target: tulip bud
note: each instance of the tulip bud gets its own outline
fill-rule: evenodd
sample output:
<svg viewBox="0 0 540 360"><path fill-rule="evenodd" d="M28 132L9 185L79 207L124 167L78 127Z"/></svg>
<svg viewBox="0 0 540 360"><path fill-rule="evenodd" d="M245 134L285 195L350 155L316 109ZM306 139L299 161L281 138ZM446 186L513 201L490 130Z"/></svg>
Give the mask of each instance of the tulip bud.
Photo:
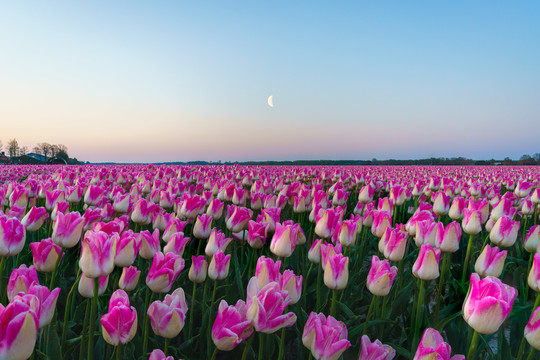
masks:
<svg viewBox="0 0 540 360"><path fill-rule="evenodd" d="M493 243L502 247L509 247L513 245L516 241L520 226L520 221L512 221L508 216L503 216L497 220L490 233L490 239Z"/></svg>
<svg viewBox="0 0 540 360"><path fill-rule="evenodd" d="M94 278L87 277L82 273L79 281L78 288L80 295L86 298L93 298L94 294L93 295L94 283ZM98 296L102 295L106 289L108 284L109 276L99 277Z"/></svg>
<svg viewBox="0 0 540 360"><path fill-rule="evenodd" d="M80 240L85 223L85 219L81 216L79 212L72 212L67 214L58 213L53 223L52 228L53 229L51 237L54 243L64 248L70 248L75 246Z"/></svg>
<svg viewBox="0 0 540 360"><path fill-rule="evenodd" d="M204 214L197 216L197 218L195 224L193 228L193 236L198 239L206 239L209 237L211 229L212 217L205 214Z"/></svg>
<svg viewBox="0 0 540 360"><path fill-rule="evenodd" d="M368 274L366 285L372 294L378 296L386 296L390 291L393 282L397 274L397 267L393 266L391 268L388 260L380 260L375 254L372 258L371 268Z"/></svg>
<svg viewBox="0 0 540 360"><path fill-rule="evenodd" d="M478 234L481 230L482 225L481 220L482 215L479 210L474 210L464 209L464 215L462 223L463 231L470 235L474 235Z"/></svg>
<svg viewBox="0 0 540 360"><path fill-rule="evenodd" d="M391 346L382 344L378 339L373 342L372 343L367 335L363 335L361 339L361 351L360 355L359 360L391 360L396 356L396 352Z"/></svg>
<svg viewBox="0 0 540 360"><path fill-rule="evenodd" d="M281 289L287 291L289 295L287 295L290 300L290 304L296 304L299 300L301 296L302 288L302 275L296 276L292 270L285 270L279 281Z"/></svg>
<svg viewBox="0 0 540 360"><path fill-rule="evenodd" d="M450 357L451 353L451 349L450 344L446 343L438 331L432 328L425 329L425 331L419 344L413 360L447 359L450 360L465 360L465 357L462 355L457 355Z"/></svg>
<svg viewBox="0 0 540 360"><path fill-rule="evenodd" d="M217 348L222 351L229 351L233 349L244 340L248 338L253 332L253 327L247 317L247 307L244 301L240 300L233 306L229 306L225 300L222 300L219 305L217 315L212 328L212 339Z"/></svg>
<svg viewBox="0 0 540 360"><path fill-rule="evenodd" d="M206 260L204 254L196 257L192 255L192 263L189 271L188 276L191 281L195 283L201 283L206 280L208 264Z"/></svg>
<svg viewBox="0 0 540 360"><path fill-rule="evenodd" d="M111 297L109 303L108 312L101 317L100 321L102 325L102 332L104 340L108 343L114 346L118 346L120 344L125 344L133 339L137 330L137 310L132 306L130 306L128 295L125 291L119 289L114 292Z"/></svg>
<svg viewBox="0 0 540 360"><path fill-rule="evenodd" d="M24 217L21 222L26 228L27 232L34 232L40 229L44 222L44 221L48 219L49 215L44 207L37 207L33 206L30 210Z"/></svg>
<svg viewBox="0 0 540 360"><path fill-rule="evenodd" d="M435 279L439 277L439 262L440 258L441 250L437 248L433 248L430 244L423 244L420 249L420 251L416 261L415 262L412 269L414 276L423 280L431 280Z"/></svg>
<svg viewBox="0 0 540 360"><path fill-rule="evenodd" d="M61 252L61 247L53 243L52 238L48 238L38 242L34 242L29 244L33 255L33 261L34 265L38 271L45 272L53 272L57 259Z"/></svg>
<svg viewBox="0 0 540 360"><path fill-rule="evenodd" d="M155 334L166 338L171 339L177 336L183 328L185 323L185 317L188 310L187 304L185 298L184 292L182 288L177 288L171 295L167 294L163 301L154 301L149 307L147 313L151 321L151 326Z"/></svg>
<svg viewBox="0 0 540 360"><path fill-rule="evenodd" d="M324 268L324 282L327 287L334 290L340 290L345 288L347 284L349 275L348 266L349 262L349 258L342 255L339 253L329 257Z"/></svg>
<svg viewBox="0 0 540 360"><path fill-rule="evenodd" d="M21 292L26 294L34 285L39 285L39 281L35 267L33 266L27 267L24 263L18 268L14 269L10 275L7 287L7 296L10 301L17 295Z"/></svg>
<svg viewBox="0 0 540 360"><path fill-rule="evenodd" d="M26 303L22 301L10 302L5 308L0 304L0 334L2 334L0 341L0 358L18 360L28 359L32 355L36 341L39 321L36 312Z"/></svg>
<svg viewBox="0 0 540 360"><path fill-rule="evenodd" d="M122 268L122 273L119 280L119 288L127 291L131 291L135 289L139 280L141 272L134 266L131 266Z"/></svg>
<svg viewBox="0 0 540 360"><path fill-rule="evenodd" d="M497 246L490 247L490 244L485 247L476 261L475 266L475 272L479 274L482 277L491 276L495 277L499 277L503 271L505 260L507 255L507 251L500 251Z"/></svg>
<svg viewBox="0 0 540 360"><path fill-rule="evenodd" d="M323 239L316 239L312 244L308 252L308 258L312 263L319 264L321 259L320 248L321 244L323 243Z"/></svg>
<svg viewBox="0 0 540 360"><path fill-rule="evenodd" d="M459 248L459 243L461 238L462 232L459 222L453 221L444 228L442 223L438 223L436 238L436 246L440 248L442 252L451 253L456 252Z"/></svg>
<svg viewBox="0 0 540 360"><path fill-rule="evenodd" d="M152 264L146 278L146 284L153 292L160 293L165 293L169 291L178 276L185 266L185 261L179 256L173 253L168 253L164 255L162 252L157 252L154 256Z"/></svg>
<svg viewBox="0 0 540 360"><path fill-rule="evenodd" d="M525 237L524 247L527 252L533 253L538 251L538 245L540 242L540 225L535 225L530 228Z"/></svg>
<svg viewBox="0 0 540 360"><path fill-rule="evenodd" d="M24 226L18 219L14 218L9 219L5 217L0 217L0 256L3 257L8 256L12 256L16 255L21 252L24 246L26 237L26 230Z"/></svg>
<svg viewBox="0 0 540 360"><path fill-rule="evenodd" d="M530 288L537 292L540 292L540 254L536 253L534 255L533 262L532 266L528 275L528 284Z"/></svg>
<svg viewBox="0 0 540 360"><path fill-rule="evenodd" d="M84 274L88 277L94 278L107 276L114 270L114 260L116 252L116 244L119 236L116 232L113 236L109 236L107 233L100 231L89 231L86 232L82 242L82 251L79 262L79 266Z"/></svg>
<svg viewBox="0 0 540 360"><path fill-rule="evenodd" d="M483 334L492 334L497 331L511 311L515 299L517 295L517 290L510 286L504 284L497 278L489 276L481 280L477 273L471 274L469 290L463 306L463 316L466 322L477 332Z"/></svg>
<svg viewBox="0 0 540 360"><path fill-rule="evenodd" d="M208 268L208 277L214 280L221 280L225 279L228 275L231 255L226 255L219 249L212 257L210 264Z"/></svg>
<svg viewBox="0 0 540 360"><path fill-rule="evenodd" d="M533 313L530 318L526 326L524 331L524 335L529 344L536 350L540 350L540 307L538 307Z"/></svg>
<svg viewBox="0 0 540 360"><path fill-rule="evenodd" d="M275 232L271 241L270 248L271 252L280 257L287 257L291 256L295 248L298 235L298 230L296 226L292 225L283 225L277 222Z"/></svg>

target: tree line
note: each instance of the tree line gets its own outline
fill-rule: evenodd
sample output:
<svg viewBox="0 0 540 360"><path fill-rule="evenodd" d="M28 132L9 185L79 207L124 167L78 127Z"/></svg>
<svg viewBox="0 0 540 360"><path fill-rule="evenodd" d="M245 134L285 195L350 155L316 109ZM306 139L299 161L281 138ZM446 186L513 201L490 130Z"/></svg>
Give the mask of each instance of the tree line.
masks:
<svg viewBox="0 0 540 360"><path fill-rule="evenodd" d="M70 160L68 153L68 149L65 145L59 144L51 144L43 142L36 144L31 151L36 154L44 156L46 160L52 158L61 158L67 161ZM29 154L28 146L20 146L15 138L9 140L7 144L4 152L7 152L11 158L19 157ZM2 151L3 145L2 141L0 139L0 152Z"/></svg>

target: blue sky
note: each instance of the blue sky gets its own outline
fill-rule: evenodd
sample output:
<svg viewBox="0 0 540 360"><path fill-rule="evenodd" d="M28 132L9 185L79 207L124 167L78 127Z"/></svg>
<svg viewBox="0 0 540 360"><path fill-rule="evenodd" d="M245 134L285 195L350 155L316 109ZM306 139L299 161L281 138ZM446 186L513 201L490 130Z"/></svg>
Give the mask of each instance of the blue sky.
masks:
<svg viewBox="0 0 540 360"><path fill-rule="evenodd" d="M196 2L98 1L85 3L64 1L42 2L0 2L0 139L5 144L12 138L31 148L39 141L66 144L72 156L89 161L154 161L195 160L420 158L434 156L462 156L480 159L513 157L539 152L540 114L540 25L540 2L479 1L475 2L392 1L372 2L232 2L214 1ZM270 109L265 100L273 94L275 107Z"/></svg>

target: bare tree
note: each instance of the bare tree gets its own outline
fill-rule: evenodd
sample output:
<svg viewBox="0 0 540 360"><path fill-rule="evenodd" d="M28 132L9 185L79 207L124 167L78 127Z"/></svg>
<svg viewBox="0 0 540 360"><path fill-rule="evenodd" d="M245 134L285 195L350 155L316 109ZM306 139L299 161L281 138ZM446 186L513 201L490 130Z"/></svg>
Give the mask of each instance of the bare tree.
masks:
<svg viewBox="0 0 540 360"><path fill-rule="evenodd" d="M16 139L11 139L8 143L8 150L11 158L12 157L16 157L18 153L19 149L18 143Z"/></svg>
<svg viewBox="0 0 540 360"><path fill-rule="evenodd" d="M45 157L47 159L51 153L52 147L50 144L43 142L42 143L38 143L36 147L40 149L40 151L39 153Z"/></svg>
<svg viewBox="0 0 540 360"><path fill-rule="evenodd" d="M28 147L26 146L24 146L19 148L19 156L22 156L27 155L28 151Z"/></svg>
<svg viewBox="0 0 540 360"><path fill-rule="evenodd" d="M2 149L3 145L2 141L0 139L0 151Z"/></svg>

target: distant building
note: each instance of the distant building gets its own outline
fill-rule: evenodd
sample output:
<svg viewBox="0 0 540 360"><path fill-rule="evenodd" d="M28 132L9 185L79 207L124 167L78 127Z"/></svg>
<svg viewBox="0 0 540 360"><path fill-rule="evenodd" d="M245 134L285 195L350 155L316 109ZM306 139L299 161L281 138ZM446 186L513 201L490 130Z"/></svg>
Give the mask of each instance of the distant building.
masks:
<svg viewBox="0 0 540 360"><path fill-rule="evenodd" d="M1 152L0 155L0 164L7 165L5 164L10 164L10 158L6 156L4 152Z"/></svg>
<svg viewBox="0 0 540 360"><path fill-rule="evenodd" d="M42 163L46 163L47 159L44 155L39 154L31 152L25 155L27 156L38 161Z"/></svg>

